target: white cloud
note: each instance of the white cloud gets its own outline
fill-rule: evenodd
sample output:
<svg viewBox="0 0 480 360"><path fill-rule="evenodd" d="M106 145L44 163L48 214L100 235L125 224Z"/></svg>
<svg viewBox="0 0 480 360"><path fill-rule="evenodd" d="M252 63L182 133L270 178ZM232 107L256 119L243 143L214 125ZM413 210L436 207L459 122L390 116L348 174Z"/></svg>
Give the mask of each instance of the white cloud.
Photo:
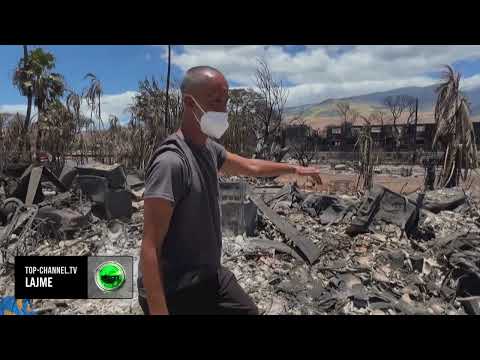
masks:
<svg viewBox="0 0 480 360"><path fill-rule="evenodd" d="M101 114L103 121L108 121L110 115L115 115L121 120L125 120L129 117L126 111L128 107L133 104L133 99L137 92L133 91L128 91L118 94L114 94L106 95L102 96L101 101ZM85 101L82 102L81 111L85 116L90 116L90 111Z"/></svg>
<svg viewBox="0 0 480 360"><path fill-rule="evenodd" d="M265 58L276 77L286 80L292 84L288 105L303 104L313 101L321 101L326 98L349 96L393 89L400 86L423 86L432 84L434 80L425 74L440 70L441 66L460 60L480 59L480 46L406 45L363 45L357 46L335 45L307 45L305 50L290 54L283 46L264 46L260 45L250 46L188 45L181 49L175 48L172 57L172 62L183 70L200 65L211 65L222 71L230 81L234 81L244 86L253 86L257 58ZM480 78L472 77L463 81L464 86L475 87L480 84Z"/></svg>
<svg viewBox="0 0 480 360"><path fill-rule="evenodd" d="M256 64L256 58L261 57L265 57L265 52L270 50L265 50L263 46L253 45L255 46L221 46L199 45L183 46L183 51L181 54L178 49L174 49L174 54L172 54L172 63L184 70L194 66L207 65L213 66L217 68L227 75L228 79L241 83L243 85L252 85L254 72ZM281 50L277 53L281 56Z"/></svg>
<svg viewBox="0 0 480 360"><path fill-rule="evenodd" d="M10 113L14 114L18 112L18 113L22 114L26 114L27 106L26 104L16 104L8 105L10 104L6 104L4 105L0 105L0 113Z"/></svg>
<svg viewBox="0 0 480 360"><path fill-rule="evenodd" d="M467 78L462 78L460 82L460 85L463 90L470 90L475 88L480 87L480 74L478 74Z"/></svg>

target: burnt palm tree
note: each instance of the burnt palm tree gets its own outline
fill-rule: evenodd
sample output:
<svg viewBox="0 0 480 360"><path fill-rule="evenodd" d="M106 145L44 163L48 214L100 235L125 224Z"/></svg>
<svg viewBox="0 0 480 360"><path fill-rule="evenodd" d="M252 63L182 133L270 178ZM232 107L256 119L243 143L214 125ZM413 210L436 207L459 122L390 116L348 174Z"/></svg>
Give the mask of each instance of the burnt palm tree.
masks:
<svg viewBox="0 0 480 360"><path fill-rule="evenodd" d="M82 96L70 89L67 91L69 92L66 99L66 107L69 114L73 117L75 126L75 134L78 135L78 139L80 142L80 147L81 161L83 165L83 146L84 142L82 130L85 125L85 122L81 115L80 111L82 100Z"/></svg>
<svg viewBox="0 0 480 360"><path fill-rule="evenodd" d="M470 111L468 101L464 94L459 89L460 77L460 73L456 73L450 66L446 66L446 70L443 74L443 82L437 87L436 92L438 95L435 107L435 120L437 128L433 142L433 147L439 142L443 144L445 151L442 169L436 186L445 187L450 187L459 185L460 176L464 182L470 170L477 167L477 152L473 124L470 118ZM465 168L462 175L462 168Z"/></svg>
<svg viewBox="0 0 480 360"><path fill-rule="evenodd" d="M65 156L72 146L74 142L78 127L78 120L73 112L72 112L59 100L49 105L49 106L43 117L43 126L49 131L45 131L42 141L43 148L50 154L52 155L52 169L55 174L59 175L65 163Z"/></svg>
<svg viewBox="0 0 480 360"><path fill-rule="evenodd" d="M90 84L83 92L83 97L86 101L91 113L90 116L90 123L88 124L92 126L90 133L91 146L90 151L93 155L94 158L96 158L98 154L98 150L101 150L103 147L103 140L99 132L95 131L99 129L104 130L104 126L103 121L101 117L101 97L103 93L102 85L100 81L95 75L91 73L87 73L84 79L90 79ZM92 119L94 114L98 122L98 123Z"/></svg>
<svg viewBox="0 0 480 360"><path fill-rule="evenodd" d="M94 113L99 120L103 127L103 124L101 117L101 96L103 95L103 91L101 83L97 77L93 73L88 73L83 79L89 78L90 82L90 86L84 90L83 96L85 99L91 111L91 115L90 118L93 119L93 115Z"/></svg>
<svg viewBox="0 0 480 360"><path fill-rule="evenodd" d="M69 113L73 115L78 129L80 128L80 110L82 101L82 97L71 89L70 90L69 88L68 93L66 100L66 107Z"/></svg>
<svg viewBox="0 0 480 360"><path fill-rule="evenodd" d="M362 178L362 186L363 190L370 190L373 184L373 167L374 163L373 148L373 140L371 132L371 124L375 121L377 114L371 114L369 118L359 115L364 120L365 124L362 128L359 134L356 142L354 146L354 150L358 149L359 161L359 175L357 179L356 189L358 188L359 182Z"/></svg>

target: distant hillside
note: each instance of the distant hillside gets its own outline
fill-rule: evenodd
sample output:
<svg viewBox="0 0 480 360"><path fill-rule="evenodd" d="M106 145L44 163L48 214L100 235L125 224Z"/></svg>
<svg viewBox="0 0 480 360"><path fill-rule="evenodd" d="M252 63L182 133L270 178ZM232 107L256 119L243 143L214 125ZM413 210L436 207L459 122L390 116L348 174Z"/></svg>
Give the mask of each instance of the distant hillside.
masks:
<svg viewBox="0 0 480 360"><path fill-rule="evenodd" d="M395 89L387 91L368 94L338 99L328 99L323 102L287 108L285 112L287 119L293 117L299 116L305 118L310 125L315 128L322 128L328 125L332 125L337 124L340 120L336 111L336 104L343 101L350 103L351 107L366 116L376 110L384 110L388 115L388 110L383 103L384 99L389 96L408 95L419 99L419 122L433 122L433 112L436 99L435 89L437 85L424 87L408 87ZM480 120L480 87L466 92L465 93L471 104L472 116L475 122Z"/></svg>

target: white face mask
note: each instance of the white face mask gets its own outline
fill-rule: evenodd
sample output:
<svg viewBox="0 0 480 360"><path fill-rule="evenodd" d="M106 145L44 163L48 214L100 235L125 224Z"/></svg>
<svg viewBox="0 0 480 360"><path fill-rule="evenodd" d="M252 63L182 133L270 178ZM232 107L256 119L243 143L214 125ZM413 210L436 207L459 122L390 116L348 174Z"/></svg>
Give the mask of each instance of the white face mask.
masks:
<svg viewBox="0 0 480 360"><path fill-rule="evenodd" d="M199 123L202 131L205 135L219 139L225 132L228 128L228 113L224 112L217 112L211 111L205 112L193 96L189 95L193 100L196 104L203 113L200 121L194 113L193 113L196 119Z"/></svg>

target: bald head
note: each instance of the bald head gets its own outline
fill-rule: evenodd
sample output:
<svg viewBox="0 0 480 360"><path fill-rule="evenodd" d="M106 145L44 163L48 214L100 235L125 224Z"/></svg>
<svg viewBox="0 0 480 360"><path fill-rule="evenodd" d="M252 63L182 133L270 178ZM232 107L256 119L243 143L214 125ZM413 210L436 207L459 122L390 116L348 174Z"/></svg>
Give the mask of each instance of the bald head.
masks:
<svg viewBox="0 0 480 360"><path fill-rule="evenodd" d="M190 94L195 95L199 90L204 92L206 88L210 88L212 85L223 86L228 86L226 79L220 71L212 67L208 66L197 66L189 69L186 73L181 85L181 90L182 94Z"/></svg>
<svg viewBox="0 0 480 360"><path fill-rule="evenodd" d="M184 102L184 117L200 119L204 112L212 111L217 112L227 112L228 93L229 89L227 81L221 72L214 68L207 66L200 66L192 68L187 71L184 79L181 85L181 90Z"/></svg>

